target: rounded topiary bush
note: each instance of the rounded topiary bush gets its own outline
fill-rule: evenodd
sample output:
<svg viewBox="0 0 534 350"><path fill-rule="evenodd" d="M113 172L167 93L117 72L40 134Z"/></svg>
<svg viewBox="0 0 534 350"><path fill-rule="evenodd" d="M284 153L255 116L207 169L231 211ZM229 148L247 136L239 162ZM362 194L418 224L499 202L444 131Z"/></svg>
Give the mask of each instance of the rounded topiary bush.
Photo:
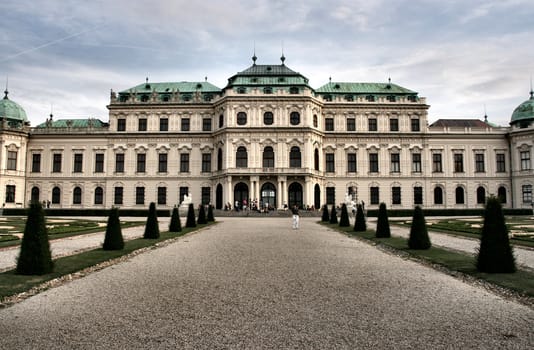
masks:
<svg viewBox="0 0 534 350"><path fill-rule="evenodd" d="M429 238L425 220L422 208L419 206L415 206L410 233L408 243L409 248L412 249L425 250L431 248L431 243Z"/></svg>
<svg viewBox="0 0 534 350"><path fill-rule="evenodd" d="M188 208L188 212L187 216L186 225L187 228L191 228L196 227L196 223L194 207L192 203L190 203Z"/></svg>
<svg viewBox="0 0 534 350"><path fill-rule="evenodd" d="M173 209L171 216L171 220L169 226L169 232L180 232L182 231L181 222L180 220L178 208L175 206Z"/></svg>
<svg viewBox="0 0 534 350"><path fill-rule="evenodd" d="M124 243L119 216L118 208L112 208L109 215L107 225L103 247L104 250L122 250L124 247Z"/></svg>
<svg viewBox="0 0 534 350"><path fill-rule="evenodd" d="M359 204L357 205L356 218L354 227L354 231L359 232L365 232L367 228L364 214L362 205Z"/></svg>
<svg viewBox="0 0 534 350"><path fill-rule="evenodd" d="M24 275L42 275L52 272L54 265L52 260L46 225L44 212L40 203L36 202L32 202L28 211L27 219L21 244L20 252L17 261L16 273Z"/></svg>
<svg viewBox="0 0 534 350"><path fill-rule="evenodd" d="M376 237L379 238L390 238L391 236L390 228L389 223L386 205L385 203L380 203L378 214L376 230Z"/></svg>
<svg viewBox="0 0 534 350"><path fill-rule="evenodd" d="M207 222L204 206L205 205L200 205L199 207L199 211L197 220L197 224L206 224Z"/></svg>
<svg viewBox="0 0 534 350"><path fill-rule="evenodd" d="M159 230L157 215L155 203L151 202L149 206L149 211L146 224L143 238L148 239L156 239L160 237Z"/></svg>
<svg viewBox="0 0 534 350"><path fill-rule="evenodd" d="M330 219L329 223L332 224L338 224L337 213L335 205L333 203L332 208L330 214Z"/></svg>
<svg viewBox="0 0 534 350"><path fill-rule="evenodd" d="M341 213L339 225L341 227L346 227L350 226L349 218L348 213L347 207L345 203L344 202L341 209Z"/></svg>
<svg viewBox="0 0 534 350"><path fill-rule="evenodd" d="M208 207L207 220L209 222L214 222L215 220L213 210L213 205L210 204Z"/></svg>
<svg viewBox="0 0 534 350"><path fill-rule="evenodd" d="M477 255L476 264L478 271L490 273L511 273L516 271L515 259L513 253L512 247L510 245L507 228L499 199L495 197L490 197L487 201L484 214L484 221L481 234L480 247Z"/></svg>
<svg viewBox="0 0 534 350"><path fill-rule="evenodd" d="M325 204L322 209L322 216L321 221L324 222L329 222L330 220L329 212L328 210L328 206Z"/></svg>

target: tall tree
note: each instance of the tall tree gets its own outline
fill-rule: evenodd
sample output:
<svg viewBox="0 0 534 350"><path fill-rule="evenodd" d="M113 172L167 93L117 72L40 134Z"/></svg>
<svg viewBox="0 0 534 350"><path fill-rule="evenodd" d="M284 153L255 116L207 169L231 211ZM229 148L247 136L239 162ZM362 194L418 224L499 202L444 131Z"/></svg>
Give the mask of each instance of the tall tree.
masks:
<svg viewBox="0 0 534 350"><path fill-rule="evenodd" d="M124 247L124 242L122 234L121 225L119 217L119 213L118 208L111 208L109 215L108 220L103 247L104 250L122 250Z"/></svg>
<svg viewBox="0 0 534 350"><path fill-rule="evenodd" d="M154 202L151 202L149 206L149 211L145 228L145 230L143 238L148 239L156 239L160 237L159 230L158 220L157 217L156 206Z"/></svg>
<svg viewBox="0 0 534 350"><path fill-rule="evenodd" d="M367 230L366 222L363 210L363 206L359 203L357 206L356 218L354 227L354 231L359 232L363 232Z"/></svg>
<svg viewBox="0 0 534 350"><path fill-rule="evenodd" d="M515 259L512 248L509 241L508 231L503 213L501 204L498 198L493 196L488 198L484 213L484 221L481 234L481 241L476 263L478 271L490 273L511 273L516 271Z"/></svg>
<svg viewBox="0 0 534 350"><path fill-rule="evenodd" d="M386 204L384 203L380 203L379 208L377 221L376 232L376 237L379 238L389 238L391 237L390 228L387 211Z"/></svg>
<svg viewBox="0 0 534 350"><path fill-rule="evenodd" d="M188 208L188 212L187 216L186 225L187 228L191 228L196 227L195 211L192 203L190 203Z"/></svg>
<svg viewBox="0 0 534 350"><path fill-rule="evenodd" d="M174 206L171 217L171 220L169 226L169 232L181 232L182 230L179 214L178 208L175 206Z"/></svg>
<svg viewBox="0 0 534 350"><path fill-rule="evenodd" d="M431 248L431 243L428 234L426 223L424 216L423 209L419 206L415 206L410 233L408 243L409 248L412 249L425 250Z"/></svg>
<svg viewBox="0 0 534 350"><path fill-rule="evenodd" d="M335 208L335 204L333 204L332 207L330 214L330 224L336 224L338 223L336 207Z"/></svg>
<svg viewBox="0 0 534 350"><path fill-rule="evenodd" d="M341 209L341 213L339 225L341 227L346 227L350 226L350 223L348 214L347 207L345 203L344 202Z"/></svg>
<svg viewBox="0 0 534 350"><path fill-rule="evenodd" d="M209 222L214 222L215 220L213 210L213 205L210 204L208 207L207 220Z"/></svg>
<svg viewBox="0 0 534 350"><path fill-rule="evenodd" d="M324 222L329 222L330 220L329 212L328 210L328 206L325 204L322 209L322 217L321 221Z"/></svg>
<svg viewBox="0 0 534 350"><path fill-rule="evenodd" d="M42 275L52 272L54 265L52 260L45 219L43 208L39 202L32 202L29 209L21 245L20 254L17 261L16 273L24 275Z"/></svg>

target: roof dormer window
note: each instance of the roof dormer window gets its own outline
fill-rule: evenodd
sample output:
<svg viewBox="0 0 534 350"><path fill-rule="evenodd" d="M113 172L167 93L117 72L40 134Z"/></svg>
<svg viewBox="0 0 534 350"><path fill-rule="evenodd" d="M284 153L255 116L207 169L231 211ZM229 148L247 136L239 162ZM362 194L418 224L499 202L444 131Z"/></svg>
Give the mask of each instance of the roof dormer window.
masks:
<svg viewBox="0 0 534 350"><path fill-rule="evenodd" d="M273 92L273 91L272 87L265 87L263 91L264 91L265 94L272 94Z"/></svg>

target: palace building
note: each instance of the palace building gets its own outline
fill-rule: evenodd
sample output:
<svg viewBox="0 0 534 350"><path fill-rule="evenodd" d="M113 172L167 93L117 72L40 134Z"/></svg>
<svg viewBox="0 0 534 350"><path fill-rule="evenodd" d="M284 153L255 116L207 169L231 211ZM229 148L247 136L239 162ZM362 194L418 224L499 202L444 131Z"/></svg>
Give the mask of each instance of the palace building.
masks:
<svg viewBox="0 0 534 350"><path fill-rule="evenodd" d="M222 89L208 82L146 82L119 92L111 91L108 122L97 119L49 119L41 125L30 127L24 109L9 98L7 88L0 104L0 195L4 207L25 207L32 200L42 201L52 208L145 208L152 201L160 208L172 208L189 195L197 205L211 203L221 210L226 204L257 202L275 208L295 205L318 208L325 204L338 204L350 197L353 201L365 202L366 208L377 208L382 201L391 209L412 207L461 209L482 207L489 195L499 196L506 208L531 208L534 173L531 161L534 143L534 93L512 112L509 127L500 127L479 119L440 119L428 126L429 103L416 92L393 83L329 82L316 88L310 86L305 76L287 67L283 55L280 64L258 65L255 56L250 67L230 77L226 86Z"/></svg>

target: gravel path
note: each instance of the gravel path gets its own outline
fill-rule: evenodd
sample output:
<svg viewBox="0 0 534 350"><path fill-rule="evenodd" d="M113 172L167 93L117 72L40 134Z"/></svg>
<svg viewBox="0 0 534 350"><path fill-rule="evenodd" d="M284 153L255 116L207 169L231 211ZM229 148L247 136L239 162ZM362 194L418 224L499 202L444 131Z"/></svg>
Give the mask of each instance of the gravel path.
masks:
<svg viewBox="0 0 534 350"><path fill-rule="evenodd" d="M424 266L380 251L372 246L317 225L316 218L302 218L300 230L290 230L290 219L223 218L219 224L182 238L175 242L40 294L0 311L0 344L3 349L49 349L53 348L114 349L156 348L183 349L216 349L229 348L252 349L367 349L371 348L416 349L532 349L534 345L534 310Z"/></svg>

